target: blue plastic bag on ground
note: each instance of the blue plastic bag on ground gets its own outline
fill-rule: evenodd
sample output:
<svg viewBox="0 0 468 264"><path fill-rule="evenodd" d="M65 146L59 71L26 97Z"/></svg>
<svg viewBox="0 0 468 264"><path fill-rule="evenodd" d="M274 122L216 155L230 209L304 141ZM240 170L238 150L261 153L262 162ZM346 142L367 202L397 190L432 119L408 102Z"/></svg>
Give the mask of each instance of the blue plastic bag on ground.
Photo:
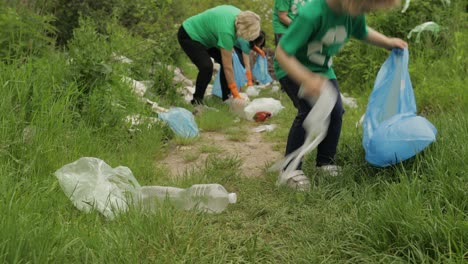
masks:
<svg viewBox="0 0 468 264"><path fill-rule="evenodd" d="M233 67L234 75L237 87L239 89L247 83L247 80L245 68L243 67L235 51L232 55ZM214 84L212 90L212 95L222 98L222 93L220 81L220 73L218 72L215 78Z"/></svg>
<svg viewBox="0 0 468 264"><path fill-rule="evenodd" d="M268 72L268 62L266 57L258 55L257 58L252 70L252 73L256 80L261 84L268 84L272 82L273 81L271 77Z"/></svg>
<svg viewBox="0 0 468 264"><path fill-rule="evenodd" d="M371 164L376 166L383 167L398 163L414 156L425 148L434 141L437 133L436 129L429 121L422 117L416 115L416 104L412 86L408 70L408 50L394 49L379 71L375 81L373 90L370 96L363 124L363 139L362 143L366 153L366 160Z"/></svg>
<svg viewBox="0 0 468 264"><path fill-rule="evenodd" d="M186 138L192 138L198 136L199 132L198 127L195 121L193 114L189 111L183 108L175 107L166 112L162 112L158 114L159 118L165 121L177 135Z"/></svg>

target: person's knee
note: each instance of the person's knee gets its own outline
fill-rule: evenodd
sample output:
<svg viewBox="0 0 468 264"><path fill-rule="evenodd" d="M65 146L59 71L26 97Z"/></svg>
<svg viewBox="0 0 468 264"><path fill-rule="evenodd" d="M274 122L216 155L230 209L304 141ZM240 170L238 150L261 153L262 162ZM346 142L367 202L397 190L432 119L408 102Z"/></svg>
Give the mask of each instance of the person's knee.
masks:
<svg viewBox="0 0 468 264"><path fill-rule="evenodd" d="M198 65L198 68L200 72L206 74L210 74L210 76L213 72L213 62L212 64L211 60L208 60L201 63Z"/></svg>

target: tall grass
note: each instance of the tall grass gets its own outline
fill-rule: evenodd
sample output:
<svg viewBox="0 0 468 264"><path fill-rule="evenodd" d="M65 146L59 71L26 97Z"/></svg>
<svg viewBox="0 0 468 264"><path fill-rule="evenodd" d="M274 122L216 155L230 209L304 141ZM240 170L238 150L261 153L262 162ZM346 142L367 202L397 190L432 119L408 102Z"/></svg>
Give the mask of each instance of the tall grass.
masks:
<svg viewBox="0 0 468 264"><path fill-rule="evenodd" d="M275 185L277 173L266 172L261 178L243 177L239 168L241 160L234 156L227 156L211 146L202 146L199 152L212 153L204 165L179 178L173 178L157 165L170 144L195 144L177 138L163 125L141 126L131 132L123 117L130 114L152 115L149 109L140 103L121 80L123 75L138 79L151 79L165 83L159 87L152 87L147 95L168 104L175 103L183 105L178 99L164 98L164 91L171 88L166 66L154 70L156 51L147 52L149 44L139 37L133 37L113 23L108 30L113 36L100 36L91 22L84 20L68 44L74 52L62 52L44 44L34 54L24 49L24 39L8 39L8 48L0 50L14 55L0 61L0 226L0 263L77 263L82 262L105 263L227 263L461 263L466 262L468 255L468 201L466 197L468 186L466 159L468 155L468 118L466 114L466 47L468 32L462 30L452 33L451 52L437 60L431 60L422 53L410 57L410 70L419 109L439 130L436 142L414 158L401 164L383 169L371 167L365 161L361 145L362 131L354 125L363 113L376 71L385 58L386 52L369 49L363 61L373 61L362 80L356 83L351 76L343 75L342 90L351 92L358 97L359 108L346 110L337 160L343 167L343 176L334 178L321 176L315 173L313 153L306 157L304 171L312 180L312 191L308 193L295 193ZM84 155L101 158L114 167L120 165L128 166L142 185L164 185L186 187L196 183L219 183L239 195L238 203L230 206L227 211L217 215L179 211L164 203L155 213L141 212L134 208L111 222L95 212L86 214L77 210L63 193L52 172ZM239 134L247 136L248 121L234 122L235 118L221 102L207 100L218 112L207 110L196 118L201 130L233 133L235 140L243 141ZM265 135L282 152L295 111L286 94L263 92L262 96L279 98L286 108L270 121L279 125L276 130ZM111 59L112 52L129 56L135 64L125 65ZM22 24L21 31L35 30L32 24ZM38 36L27 33L20 36Z"/></svg>

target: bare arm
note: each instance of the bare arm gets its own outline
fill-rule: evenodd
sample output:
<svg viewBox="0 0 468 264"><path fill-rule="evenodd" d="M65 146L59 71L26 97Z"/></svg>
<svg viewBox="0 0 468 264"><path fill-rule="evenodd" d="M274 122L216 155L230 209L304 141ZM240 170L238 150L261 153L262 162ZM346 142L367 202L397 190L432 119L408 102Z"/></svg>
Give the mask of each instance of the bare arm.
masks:
<svg viewBox="0 0 468 264"><path fill-rule="evenodd" d="M321 87L323 83L326 79L320 75L312 72L305 67L293 56L288 55L283 49L279 43L276 52L276 57L278 61L281 66L296 83L303 85L305 93L312 96L319 96Z"/></svg>
<svg viewBox="0 0 468 264"><path fill-rule="evenodd" d="M367 26L368 30L368 35L365 41L370 44L387 49L397 48L401 48L402 49L407 47L408 45L406 42L398 38L390 38Z"/></svg>
<svg viewBox="0 0 468 264"><path fill-rule="evenodd" d="M242 53L243 60L245 69L247 71L251 71L250 62L250 58L249 54Z"/></svg>
<svg viewBox="0 0 468 264"><path fill-rule="evenodd" d="M235 83L234 75L233 70L232 55L232 51L227 50L222 48L220 48L221 52L222 64L224 71L226 80L228 84Z"/></svg>
<svg viewBox="0 0 468 264"><path fill-rule="evenodd" d="M278 11L278 17L281 23L285 25L287 27L291 24L292 20L288 17L288 12L286 11Z"/></svg>

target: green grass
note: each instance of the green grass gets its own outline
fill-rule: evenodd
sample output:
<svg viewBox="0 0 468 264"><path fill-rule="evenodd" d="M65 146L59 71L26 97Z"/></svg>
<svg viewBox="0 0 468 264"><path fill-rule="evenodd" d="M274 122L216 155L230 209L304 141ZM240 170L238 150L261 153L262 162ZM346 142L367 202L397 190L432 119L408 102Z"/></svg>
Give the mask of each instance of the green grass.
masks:
<svg viewBox="0 0 468 264"><path fill-rule="evenodd" d="M222 152L222 148L218 146L214 145L210 145L207 144L203 145L202 145L199 150L203 153L218 153Z"/></svg>
<svg viewBox="0 0 468 264"><path fill-rule="evenodd" d="M297 193L276 186L277 173L269 172L258 178L244 177L238 169L242 161L236 157L223 157L222 149L205 142L195 154L186 154L184 160L189 161L201 153L210 154L204 165L186 173L184 177L173 178L158 162L172 145L192 145L201 138L187 140L176 137L168 127L157 124L149 128L143 125L131 133L122 118L135 113L154 116L148 108L139 102L119 80L123 74L132 73L131 69L111 63L112 72L99 75L89 94L84 94L75 68L71 67L65 54L53 51L42 58L27 58L0 64L0 113L0 263L301 263L465 263L468 257L468 181L466 159L468 155L468 117L466 113L466 62L457 59L466 53L465 32L454 45L460 51L440 61L432 62L418 56L409 63L419 111L438 128L437 141L414 158L389 168L375 168L366 163L361 143L363 129L354 127L356 122L364 112L369 91L357 93L345 82L341 90L357 97L359 109L347 109L337 156L338 163L343 165L343 176L331 178L314 173L314 152L306 156L304 171L313 180L311 193ZM166 203L153 213L142 212L134 208L111 222L96 212L86 214L77 210L64 194L52 172L83 156L99 157L113 167L121 165L129 167L141 185L154 185L187 187L197 183L219 183L238 195L238 203L229 206L225 212L216 215L176 210ZM202 133L213 131L227 134L232 140L243 141L252 122L235 118L220 100L207 98L207 104L220 110L202 112L196 119ZM275 144L275 149L282 152L295 111L285 93L262 91L262 96L278 98L286 108L267 123L279 124L276 130L262 135ZM144 65L134 65L143 73ZM146 54L134 51L133 56Z"/></svg>

